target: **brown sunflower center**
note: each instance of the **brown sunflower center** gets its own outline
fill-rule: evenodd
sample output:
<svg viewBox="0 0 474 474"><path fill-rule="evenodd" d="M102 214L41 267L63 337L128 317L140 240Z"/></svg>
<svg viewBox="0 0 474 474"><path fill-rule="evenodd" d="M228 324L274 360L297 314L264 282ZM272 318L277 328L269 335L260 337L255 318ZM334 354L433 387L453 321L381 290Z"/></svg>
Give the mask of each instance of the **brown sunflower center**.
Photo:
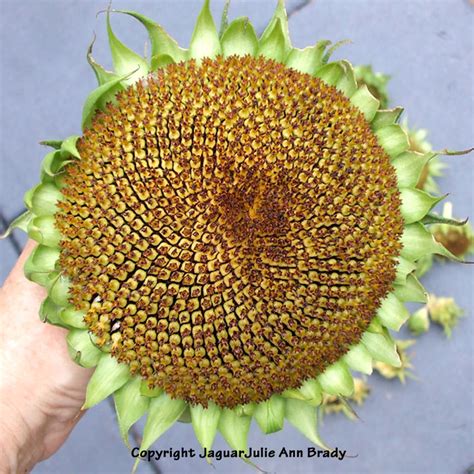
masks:
<svg viewBox="0 0 474 474"><path fill-rule="evenodd" d="M99 344L111 344L111 353L154 387L160 387L173 397L206 405L210 400L225 407L261 400L316 376L358 342L395 277L394 258L399 253L402 224L395 172L362 114L343 95L320 80L264 58L236 57L171 65L117 96L117 105L98 115L79 143L81 159L69 167L57 224L64 237L61 243L61 266L72 282L71 301L76 308L87 310L85 321Z"/></svg>

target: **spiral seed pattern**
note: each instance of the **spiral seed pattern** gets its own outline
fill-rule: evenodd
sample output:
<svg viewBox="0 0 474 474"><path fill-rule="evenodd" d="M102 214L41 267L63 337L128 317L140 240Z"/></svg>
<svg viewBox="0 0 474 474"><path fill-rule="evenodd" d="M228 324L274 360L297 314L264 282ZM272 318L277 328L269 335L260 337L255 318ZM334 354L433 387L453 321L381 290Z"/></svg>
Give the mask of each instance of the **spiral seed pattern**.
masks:
<svg viewBox="0 0 474 474"><path fill-rule="evenodd" d="M81 159L69 164L56 224L62 233L60 266L71 279L70 303L86 312L85 321L99 346L109 346L112 354L153 387L163 388L170 396L206 406L210 400L223 407L264 400L319 374L357 343L392 285L403 226L395 172L363 115L334 86L270 60L245 56L170 65L117 95L115 105L109 104L95 119L78 144Z"/></svg>

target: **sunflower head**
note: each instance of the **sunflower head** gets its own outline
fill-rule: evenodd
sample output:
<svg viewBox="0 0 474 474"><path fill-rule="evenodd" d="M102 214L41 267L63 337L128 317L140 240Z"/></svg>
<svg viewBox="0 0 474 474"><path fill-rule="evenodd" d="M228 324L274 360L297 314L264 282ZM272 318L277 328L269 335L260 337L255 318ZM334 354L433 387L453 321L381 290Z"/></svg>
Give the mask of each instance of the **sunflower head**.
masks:
<svg viewBox="0 0 474 474"><path fill-rule="evenodd" d="M107 12L107 27L115 71L106 71L87 54L99 84L84 103L82 135L48 143L55 149L45 157L40 183L24 196L28 210L16 223L39 243L24 267L28 277L49 290L40 315L50 323L67 327L71 355L81 366L97 367L88 387L85 407L91 407L113 393L122 435L126 440L129 427L147 412L142 448L146 449L178 419L191 421L200 444L209 449L218 429L233 448L246 450L248 428L253 417L265 434L282 429L285 418L315 443L322 444L316 428L316 410L324 395L349 396L354 387L351 369L370 374L375 360L398 367L401 362L388 329L398 330L409 316L404 301L425 301L425 292L413 273L420 258L435 253L451 256L422 223L439 199L415 187L431 154L410 150L406 133L397 123L402 109L384 110L365 85L360 86L348 61L331 61L328 40L301 50L291 46L283 1L259 38L247 18L235 19L218 34L206 0L196 23L189 49L182 49L157 23L136 12L120 11L144 25L151 41L151 57L142 58L120 42L113 32Z"/></svg>

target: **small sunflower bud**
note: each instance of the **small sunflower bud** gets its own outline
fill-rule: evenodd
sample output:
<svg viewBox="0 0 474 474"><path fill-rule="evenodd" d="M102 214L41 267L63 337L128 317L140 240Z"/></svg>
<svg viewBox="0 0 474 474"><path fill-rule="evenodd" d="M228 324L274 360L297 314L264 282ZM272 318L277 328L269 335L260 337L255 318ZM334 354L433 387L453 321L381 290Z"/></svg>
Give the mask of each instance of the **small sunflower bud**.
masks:
<svg viewBox="0 0 474 474"><path fill-rule="evenodd" d="M407 377L413 377L413 374L409 371L414 367L411 363L411 356L407 355L406 349L414 344L416 340L397 340L396 345L397 351L399 355L401 363L399 367L382 362L374 362L374 368L384 377L390 379L397 377L401 383L405 383Z"/></svg>
<svg viewBox="0 0 474 474"><path fill-rule="evenodd" d="M431 294L428 299L427 308L432 321L442 326L447 337L450 337L452 333L452 329L457 325L459 318L463 316L463 311L455 302L453 298L441 297L436 297L435 295Z"/></svg>

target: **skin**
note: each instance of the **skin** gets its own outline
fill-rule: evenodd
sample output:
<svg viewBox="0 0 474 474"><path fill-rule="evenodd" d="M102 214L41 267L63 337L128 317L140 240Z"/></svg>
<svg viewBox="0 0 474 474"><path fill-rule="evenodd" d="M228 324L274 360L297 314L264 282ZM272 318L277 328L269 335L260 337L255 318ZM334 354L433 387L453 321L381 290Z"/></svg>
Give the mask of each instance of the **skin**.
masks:
<svg viewBox="0 0 474 474"><path fill-rule="evenodd" d="M66 344L66 330L41 322L38 316L41 303L47 294L44 289L26 279L23 273L23 264L35 245L30 240L0 291L0 391L0 473L17 473L30 471L36 463L49 457L59 449L81 417L87 384L92 374L92 370L79 367L71 361Z"/></svg>

